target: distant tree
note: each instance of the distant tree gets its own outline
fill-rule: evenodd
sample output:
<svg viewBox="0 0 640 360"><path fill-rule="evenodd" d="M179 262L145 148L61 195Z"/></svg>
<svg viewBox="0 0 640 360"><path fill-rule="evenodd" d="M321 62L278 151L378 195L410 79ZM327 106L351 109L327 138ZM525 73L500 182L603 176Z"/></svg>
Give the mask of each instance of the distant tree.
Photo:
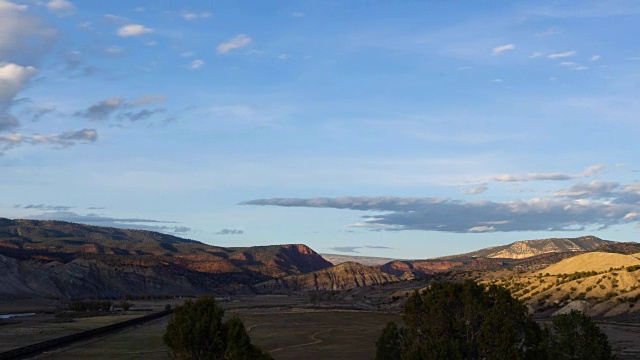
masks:
<svg viewBox="0 0 640 360"><path fill-rule="evenodd" d="M241 320L237 317L233 317L227 321L223 321L224 310L219 307L214 299L209 297L202 297L193 302L189 299L181 306L176 308L163 337L164 342L171 350L174 357L180 359L234 360L255 359L272 359L269 355L252 344Z"/></svg>
<svg viewBox="0 0 640 360"><path fill-rule="evenodd" d="M531 318L523 304L511 296L508 290L495 286L484 287L472 281L468 281L463 284L455 283L435 283L423 292L414 292L405 305L403 320L406 326L399 330L395 324L387 324L377 343L376 359L541 359L545 359L544 334L540 328Z"/></svg>
<svg viewBox="0 0 640 360"><path fill-rule="evenodd" d="M578 311L573 310L569 313L555 316L552 321L550 344L550 357L554 359L570 359L599 360L616 359L613 353L607 337L589 316Z"/></svg>

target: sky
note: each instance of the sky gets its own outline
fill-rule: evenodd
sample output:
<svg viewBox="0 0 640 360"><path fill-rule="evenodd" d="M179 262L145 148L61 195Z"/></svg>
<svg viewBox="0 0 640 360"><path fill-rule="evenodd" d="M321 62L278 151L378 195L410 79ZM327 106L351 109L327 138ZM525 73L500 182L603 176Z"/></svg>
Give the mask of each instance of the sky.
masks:
<svg viewBox="0 0 640 360"><path fill-rule="evenodd" d="M618 241L637 241L640 230L640 41L640 1L396 1L376 0L162 1L0 0L0 217L62 220L96 225L154 230L225 247L304 242L318 252L413 259L450 255L520 240L591 235Z"/></svg>

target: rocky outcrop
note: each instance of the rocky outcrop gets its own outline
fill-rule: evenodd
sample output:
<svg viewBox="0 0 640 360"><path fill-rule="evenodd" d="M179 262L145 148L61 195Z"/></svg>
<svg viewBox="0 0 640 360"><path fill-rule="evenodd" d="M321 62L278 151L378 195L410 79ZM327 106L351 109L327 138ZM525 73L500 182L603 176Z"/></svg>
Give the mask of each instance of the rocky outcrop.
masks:
<svg viewBox="0 0 640 360"><path fill-rule="evenodd" d="M120 298L124 296L149 296L192 295L204 292L205 288L200 288L191 282L187 277L174 274L167 269L132 266L110 267L93 260L76 259L68 263L63 263L55 261L46 263L29 261L20 261L0 255L0 297L7 298L31 298L36 297L59 298Z"/></svg>
<svg viewBox="0 0 640 360"><path fill-rule="evenodd" d="M346 290L364 286L379 285L399 281L396 276L382 272L379 268L366 266L352 262L347 262L330 268L307 274L289 276L279 279L271 280L263 283L257 284L254 288L260 292L272 292L281 290L300 291L339 290Z"/></svg>
<svg viewBox="0 0 640 360"><path fill-rule="evenodd" d="M593 251L600 247L615 243L615 242L601 239L594 236L586 236L575 238L554 238L538 240L528 240L515 242L507 245L487 248L466 254L443 258L470 257L500 258L505 259L523 259L543 254L556 253Z"/></svg>
<svg viewBox="0 0 640 360"><path fill-rule="evenodd" d="M406 277L410 274L414 276L421 276L450 270L454 268L461 268L465 263L460 261L436 260L403 260L405 261L396 260L381 266L381 271L398 276L402 276Z"/></svg>

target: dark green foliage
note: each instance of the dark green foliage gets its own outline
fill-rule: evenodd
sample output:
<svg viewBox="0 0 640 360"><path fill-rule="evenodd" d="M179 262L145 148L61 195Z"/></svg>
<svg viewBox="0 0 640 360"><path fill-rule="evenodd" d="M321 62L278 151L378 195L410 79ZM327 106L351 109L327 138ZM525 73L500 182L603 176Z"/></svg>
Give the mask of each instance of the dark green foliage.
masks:
<svg viewBox="0 0 640 360"><path fill-rule="evenodd" d="M163 337L164 342L171 350L174 357L180 359L210 359L214 360L221 359L229 360L254 359L271 359L271 357L252 344L241 320L235 317L223 322L224 310L219 307L213 298L203 296L194 302L187 300L183 305L176 308Z"/></svg>
<svg viewBox="0 0 640 360"><path fill-rule="evenodd" d="M402 336L400 330L397 326L395 322L389 321L383 330L381 335L376 343L376 360L394 360L398 358L399 350L401 348Z"/></svg>
<svg viewBox="0 0 640 360"><path fill-rule="evenodd" d="M404 318L406 328L394 331L394 326L388 324L377 344L379 359L393 358L412 359L514 359L539 358L540 347L542 332L529 316L524 305L512 297L506 289L494 286L486 288L468 280L465 284L447 283L435 283L428 289L421 293L415 292L406 303ZM393 353L396 357L383 357Z"/></svg>
<svg viewBox="0 0 640 360"><path fill-rule="evenodd" d="M531 318L524 304L511 296L508 290L493 285L485 287L468 280L465 284L451 283L435 283L421 293L415 292L405 304L404 320L406 327L398 329L395 323L387 324L376 344L376 360L395 359L569 359L612 359L611 350L606 337L589 317L580 313L573 313L555 318L553 329L542 329Z"/></svg>
<svg viewBox="0 0 640 360"><path fill-rule="evenodd" d="M567 314L558 315L554 317L551 331L550 348L550 358L557 359L569 359L600 360L615 359L611 347L606 336L591 319L589 316L577 311L572 311Z"/></svg>

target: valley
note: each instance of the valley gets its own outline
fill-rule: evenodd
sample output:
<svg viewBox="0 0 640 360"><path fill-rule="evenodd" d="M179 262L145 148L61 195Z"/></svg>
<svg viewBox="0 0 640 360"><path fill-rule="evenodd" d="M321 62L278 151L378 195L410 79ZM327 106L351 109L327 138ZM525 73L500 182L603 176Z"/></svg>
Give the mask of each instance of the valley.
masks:
<svg viewBox="0 0 640 360"><path fill-rule="evenodd" d="M308 359L337 358L365 359L373 356L375 340L388 320L400 320L404 302L413 291L426 288L434 281L472 281L505 287L526 304L535 320L545 323L554 315L576 309L591 315L605 330L622 358L634 358L640 351L628 338L638 332L640 317L640 244L609 241L590 236L580 238L528 240L454 256L416 260L395 260L351 257L335 257L336 266L303 244L289 244L243 248L218 247L149 231L115 229L61 222L0 219L0 314L36 312L35 316L1 320L0 351L26 345L160 311L165 305L178 306L186 296L213 295L230 314L236 313L245 323L253 341L278 359L295 359L304 354ZM160 340L165 320L160 320L51 353L52 358L114 357L158 358L166 350ZM126 299L134 305L129 311L94 317L64 318L66 310L73 301L84 299Z"/></svg>

